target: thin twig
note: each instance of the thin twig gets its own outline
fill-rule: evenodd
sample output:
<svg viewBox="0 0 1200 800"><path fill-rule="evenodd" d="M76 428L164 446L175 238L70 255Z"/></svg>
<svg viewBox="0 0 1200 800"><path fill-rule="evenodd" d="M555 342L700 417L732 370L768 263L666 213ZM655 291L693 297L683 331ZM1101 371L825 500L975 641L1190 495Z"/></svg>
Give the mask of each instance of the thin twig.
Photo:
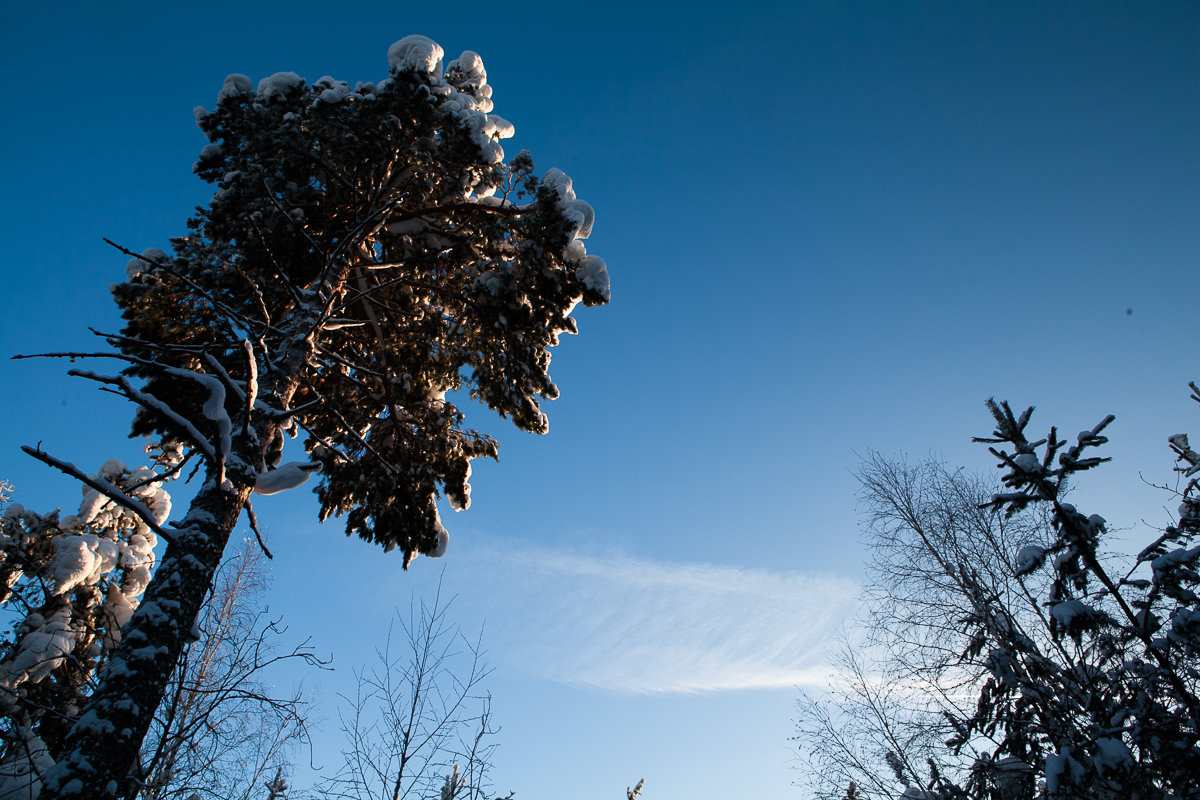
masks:
<svg viewBox="0 0 1200 800"><path fill-rule="evenodd" d="M255 535L258 544L267 558L273 560L273 555L267 547L262 537L255 512L254 512L250 501L248 497L243 506L247 514L250 526Z"/></svg>

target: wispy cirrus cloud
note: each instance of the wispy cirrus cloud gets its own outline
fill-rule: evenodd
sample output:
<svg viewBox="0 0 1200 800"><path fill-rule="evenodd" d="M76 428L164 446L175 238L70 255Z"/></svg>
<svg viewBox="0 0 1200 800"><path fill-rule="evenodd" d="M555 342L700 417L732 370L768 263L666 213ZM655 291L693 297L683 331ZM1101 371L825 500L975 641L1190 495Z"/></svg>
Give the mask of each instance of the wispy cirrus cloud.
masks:
<svg viewBox="0 0 1200 800"><path fill-rule="evenodd" d="M478 566L503 577L503 584L486 591L489 648L497 661L548 679L632 693L679 693L796 686L823 687L832 671L826 664L827 646L855 607L859 585L846 577L800 572L741 568L715 564L664 562L525 549L518 556L490 551Z"/></svg>

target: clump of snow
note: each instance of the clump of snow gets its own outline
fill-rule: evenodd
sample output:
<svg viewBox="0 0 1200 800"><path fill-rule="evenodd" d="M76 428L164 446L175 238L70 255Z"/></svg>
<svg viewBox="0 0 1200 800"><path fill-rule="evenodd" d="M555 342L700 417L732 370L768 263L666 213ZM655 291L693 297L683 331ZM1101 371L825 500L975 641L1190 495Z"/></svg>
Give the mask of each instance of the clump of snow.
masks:
<svg viewBox="0 0 1200 800"><path fill-rule="evenodd" d="M442 72L442 60L445 52L441 46L428 37L414 34L404 37L389 47L387 56L391 71L415 71L427 73L440 77Z"/></svg>
<svg viewBox="0 0 1200 800"><path fill-rule="evenodd" d="M558 195L561 203L565 204L576 199L572 179L559 168L550 168L544 175L541 181L542 184L554 190Z"/></svg>
<svg viewBox="0 0 1200 800"><path fill-rule="evenodd" d="M600 295L606 302L611 299L610 286L610 281L605 262L596 255L588 255L581 259L576 271L576 276L586 287Z"/></svg>
<svg viewBox="0 0 1200 800"><path fill-rule="evenodd" d="M1036 455L1029 453L1024 453L1016 456L1013 461L1018 468L1024 472L1032 474L1040 474L1042 471L1042 466Z"/></svg>
<svg viewBox="0 0 1200 800"><path fill-rule="evenodd" d="M583 258L586 254L586 248L583 242L578 239L572 239L564 250L563 257L570 262L576 262Z"/></svg>
<svg viewBox="0 0 1200 800"><path fill-rule="evenodd" d="M22 637L16 655L6 660L0 667L0 696L11 697L16 688L26 682L35 683L45 679L71 652L76 642L76 633L71 626L71 610L68 605L59 609Z"/></svg>
<svg viewBox="0 0 1200 800"><path fill-rule="evenodd" d="M35 733L25 726L14 726L11 734L12 740L0 761L0 800L38 800L42 786L41 777L54 763L43 740Z"/></svg>
<svg viewBox="0 0 1200 800"><path fill-rule="evenodd" d="M225 78L222 88L218 94L218 103L230 97L238 97L250 94L253 90L253 85L249 77L242 74L230 74Z"/></svg>
<svg viewBox="0 0 1200 800"><path fill-rule="evenodd" d="M110 584L106 593L105 615L113 623L106 628L105 644L111 651L120 641L122 631L131 618L139 603L136 595L140 595L144 591L149 579L147 574L146 581L138 584L136 594L128 588Z"/></svg>
<svg viewBox="0 0 1200 800"><path fill-rule="evenodd" d="M1127 746L1118 738L1106 737L1095 740L1096 754L1093 761L1099 769L1101 773L1122 768L1127 765L1132 765L1134 761L1133 757Z"/></svg>
<svg viewBox="0 0 1200 800"><path fill-rule="evenodd" d="M97 472L97 477L104 481L111 482L119 479L123 474L127 472L127 468L121 460L117 458L111 458L104 462Z"/></svg>
<svg viewBox="0 0 1200 800"><path fill-rule="evenodd" d="M559 168L550 168L543 176L541 184L551 189L558 198L557 206L563 217L573 224L571 239L562 252L563 258L570 263L576 263L576 276L587 289L597 294L607 303L611 298L611 285L605 262L597 256L586 254L586 247L582 240L590 237L596 214L590 205L576 196L571 178Z"/></svg>
<svg viewBox="0 0 1200 800"><path fill-rule="evenodd" d="M1151 563L1157 581L1159 574L1167 571L1196 559L1200 556L1200 546L1192 548L1178 548L1168 552L1154 559Z"/></svg>
<svg viewBox="0 0 1200 800"><path fill-rule="evenodd" d="M322 76L313 86L322 90L317 99L322 102L333 104L339 103L352 93L348 82L336 80L330 76Z"/></svg>
<svg viewBox="0 0 1200 800"><path fill-rule="evenodd" d="M28 613L21 628L22 636L0 662L0 703L16 701L26 690L20 686L43 681L79 648L86 658L95 659L119 640L121 626L129 619L149 581L157 539L143 518L102 492L85 486L78 514L62 518L55 527L46 527L37 515L20 518L32 530L47 531L50 555L29 577L29 586L12 588L23 593L23 603L40 610ZM116 492L123 492L146 516L161 524L170 512L170 499L154 472L144 466L130 472L119 459L110 459L91 477ZM20 524L16 519L5 525Z"/></svg>
<svg viewBox="0 0 1200 800"><path fill-rule="evenodd" d="M1067 599L1054 604L1050 610L1051 615L1062 625L1069 630L1095 615L1095 609L1078 599Z"/></svg>
<svg viewBox="0 0 1200 800"><path fill-rule="evenodd" d="M1042 564L1045 557L1045 548L1034 545L1028 545L1021 548L1018 552L1014 561L1014 566L1017 576L1022 576L1027 574L1038 568Z"/></svg>
<svg viewBox="0 0 1200 800"><path fill-rule="evenodd" d="M1086 771L1083 765L1073 757L1073 748L1068 744L1058 753L1047 756L1045 764L1046 795L1052 796L1058 793L1060 789L1076 785L1085 778Z"/></svg>
<svg viewBox="0 0 1200 800"><path fill-rule="evenodd" d="M167 254L159 248L153 247L144 250L138 258L131 259L126 266L126 277L130 282L136 277L151 268L151 265L164 265L168 263Z"/></svg>
<svg viewBox="0 0 1200 800"><path fill-rule="evenodd" d="M254 492L264 495L272 495L296 488L306 482L310 474L321 472L322 464L314 462L289 462L274 470L261 473L257 476Z"/></svg>
<svg viewBox="0 0 1200 800"><path fill-rule="evenodd" d="M410 235L423 232L429 229L428 223L421 219L417 218L413 218L390 223L387 226L388 232L399 235Z"/></svg>
<svg viewBox="0 0 1200 800"><path fill-rule="evenodd" d="M458 114L462 124L470 133L473 141L479 148L484 163L493 164L500 163L504 157L504 152L498 141L502 139L511 138L515 133L515 127L509 122L498 115L475 112L471 109L465 109Z"/></svg>
<svg viewBox="0 0 1200 800"><path fill-rule="evenodd" d="M55 554L49 566L50 592L53 596L64 594L81 584L91 585L97 582L103 574L109 572L117 565L120 553L117 543L108 539L103 539L91 533L60 537L54 540Z"/></svg>
<svg viewBox="0 0 1200 800"><path fill-rule="evenodd" d="M503 284L499 276L493 270L487 270L476 277L475 282L476 285L487 289L492 296L498 296L503 288Z"/></svg>
<svg viewBox="0 0 1200 800"><path fill-rule="evenodd" d="M466 466L466 471L463 483L463 491L461 496L456 493L447 493L447 499L452 509L458 512L463 511L470 507L471 501L471 487L469 482L472 472L472 467L469 459ZM444 399L444 391L442 394Z"/></svg>
<svg viewBox="0 0 1200 800"><path fill-rule="evenodd" d="M260 80L257 90L257 95L260 99L267 100L277 96L284 96L304 84L304 79L294 72L288 71L276 73Z"/></svg>
<svg viewBox="0 0 1200 800"><path fill-rule="evenodd" d="M491 86L487 84L487 74L481 57L475 51L467 50L447 65L446 76L447 81L475 97L478 110L485 113L490 112L494 106L491 99L493 91Z"/></svg>
<svg viewBox="0 0 1200 800"><path fill-rule="evenodd" d="M439 558L444 556L448 548L449 534L447 530L439 525L438 528L438 537L437 544L434 549L429 553L429 557L435 558Z"/></svg>
<svg viewBox="0 0 1200 800"><path fill-rule="evenodd" d="M583 200L575 199L565 204L563 208L564 216L576 223L576 227L573 233L572 241L586 239L591 235L595 217L595 213L592 207Z"/></svg>

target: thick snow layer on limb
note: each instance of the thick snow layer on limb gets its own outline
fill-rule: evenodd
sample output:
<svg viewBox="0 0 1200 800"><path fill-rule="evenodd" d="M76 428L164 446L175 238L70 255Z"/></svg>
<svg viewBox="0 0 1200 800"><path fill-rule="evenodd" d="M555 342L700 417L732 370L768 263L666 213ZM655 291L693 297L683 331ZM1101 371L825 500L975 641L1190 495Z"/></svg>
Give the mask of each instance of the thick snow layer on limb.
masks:
<svg viewBox="0 0 1200 800"><path fill-rule="evenodd" d="M257 476L254 492L263 495L271 495L283 492L297 487L303 484L311 474L320 472L322 468L321 463L307 462L289 462L272 471L261 473Z"/></svg>
<svg viewBox="0 0 1200 800"><path fill-rule="evenodd" d="M389 66L392 71L418 71L432 74L440 77L442 73L442 60L445 52L440 45L427 37L415 34L407 36L392 44L388 50L388 58Z"/></svg>
<svg viewBox="0 0 1200 800"><path fill-rule="evenodd" d="M38 682L47 677L71 652L75 645L76 633L71 627L71 610L68 606L60 609L43 621L36 614L27 618L27 624L42 622L23 636L17 647L17 654L0 666L0 695L9 696L15 688L25 682Z"/></svg>
<svg viewBox="0 0 1200 800"><path fill-rule="evenodd" d="M61 595L82 584L89 585L98 582L102 576L117 567L120 551L117 542L102 538L91 532L79 535L58 537L54 542L56 552L49 569L51 582L50 594Z"/></svg>
<svg viewBox="0 0 1200 800"><path fill-rule="evenodd" d="M168 368L164 370L170 374L191 379L201 384L208 391L208 396L202 408L202 412L206 418L217 423L218 430L217 455L222 456L230 452L231 446L232 424L225 408L226 394L225 385L218 377L189 370Z"/></svg>

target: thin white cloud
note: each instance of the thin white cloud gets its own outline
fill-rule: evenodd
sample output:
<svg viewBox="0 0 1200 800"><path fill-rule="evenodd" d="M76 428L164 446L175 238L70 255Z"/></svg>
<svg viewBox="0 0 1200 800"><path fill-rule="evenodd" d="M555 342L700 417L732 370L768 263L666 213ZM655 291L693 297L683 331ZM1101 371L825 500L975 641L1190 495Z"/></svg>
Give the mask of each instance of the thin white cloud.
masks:
<svg viewBox="0 0 1200 800"><path fill-rule="evenodd" d="M486 603L487 631L485 639L494 660L508 668L518 668L547 679L632 693L671 693L825 685L832 671L826 664L827 648L843 622L854 612L859 586L849 578L792 571L773 571L708 564L651 562L620 557L605 558L525 549L517 556L512 549L489 552L470 570L475 591L460 592L462 601ZM483 579L483 573L502 578Z"/></svg>

